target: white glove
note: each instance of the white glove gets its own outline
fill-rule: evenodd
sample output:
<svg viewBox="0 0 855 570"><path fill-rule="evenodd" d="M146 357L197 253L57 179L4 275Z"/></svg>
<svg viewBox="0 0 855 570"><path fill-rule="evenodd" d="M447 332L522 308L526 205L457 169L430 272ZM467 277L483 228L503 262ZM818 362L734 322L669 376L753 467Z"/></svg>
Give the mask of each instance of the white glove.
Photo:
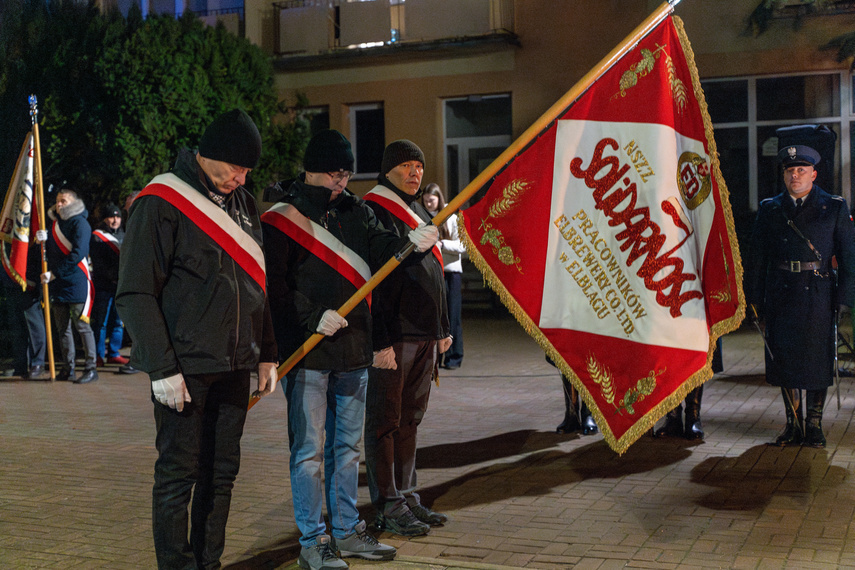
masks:
<svg viewBox="0 0 855 570"><path fill-rule="evenodd" d="M329 336L333 335L341 328L347 327L348 325L347 321L334 310L329 309L324 312L317 327L316 332Z"/></svg>
<svg viewBox="0 0 855 570"><path fill-rule="evenodd" d="M47 242L48 240L48 234L47 230L37 230L36 233L36 241L39 242Z"/></svg>
<svg viewBox="0 0 855 570"><path fill-rule="evenodd" d="M421 224L415 229L411 231L408 235L409 240L414 243L418 252L424 252L430 250L438 241L438 229L436 226L432 225Z"/></svg>
<svg viewBox="0 0 855 570"><path fill-rule="evenodd" d="M379 351L375 351L372 366L379 369L387 369L396 370L397 368L394 349L391 346Z"/></svg>
<svg viewBox="0 0 855 570"><path fill-rule="evenodd" d="M40 282L43 284L47 284L48 283L53 279L53 274L49 271L46 272L41 274L40 278Z"/></svg>
<svg viewBox="0 0 855 570"><path fill-rule="evenodd" d="M274 390L278 381L278 363L260 362L258 366L258 380L257 389L253 396L262 397L271 394Z"/></svg>
<svg viewBox="0 0 855 570"><path fill-rule="evenodd" d="M180 412L183 411L184 404L191 402L191 398L187 389L182 373L177 374L157 381L152 381L152 391L156 400L162 404L167 406Z"/></svg>
<svg viewBox="0 0 855 570"><path fill-rule="evenodd" d="M454 337L450 336L445 338L438 341L438 350L439 354L445 353L450 347L452 343L453 338Z"/></svg>

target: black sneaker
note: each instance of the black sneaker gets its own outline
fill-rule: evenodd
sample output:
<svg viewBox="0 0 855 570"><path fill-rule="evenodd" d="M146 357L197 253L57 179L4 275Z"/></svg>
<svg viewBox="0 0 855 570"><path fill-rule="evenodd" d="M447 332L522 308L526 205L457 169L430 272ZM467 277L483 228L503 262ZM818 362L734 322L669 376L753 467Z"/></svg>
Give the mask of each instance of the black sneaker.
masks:
<svg viewBox="0 0 855 570"><path fill-rule="evenodd" d="M418 520L431 526L437 526L442 525L448 522L448 517L444 514L436 512L420 504L410 507L410 511Z"/></svg>
<svg viewBox="0 0 855 570"><path fill-rule="evenodd" d="M418 520L412 512L407 508L400 514L394 517L388 515L378 514L375 523L375 527L382 531L386 531L403 536L419 536L428 534L431 526Z"/></svg>

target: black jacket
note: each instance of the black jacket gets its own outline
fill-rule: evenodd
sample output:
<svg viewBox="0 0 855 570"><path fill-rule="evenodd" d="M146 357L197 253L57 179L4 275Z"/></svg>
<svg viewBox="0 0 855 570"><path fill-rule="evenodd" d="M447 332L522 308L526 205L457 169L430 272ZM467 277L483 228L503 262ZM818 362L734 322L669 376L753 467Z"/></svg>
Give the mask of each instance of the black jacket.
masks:
<svg viewBox="0 0 855 570"><path fill-rule="evenodd" d="M131 365L148 373L152 381L182 372L186 375L210 374L239 370L254 370L259 362L276 362L277 353L266 295L254 280L207 235L170 203L156 196L140 196L134 201L130 211L120 262L117 307L133 341ZM230 217L258 243L262 244L262 233L255 200L245 188L239 187L228 196L225 204ZM183 149L172 172L208 198L207 185L213 185L198 165L193 153Z"/></svg>
<svg viewBox="0 0 855 570"><path fill-rule="evenodd" d="M831 196L815 185L798 213L787 192L763 201L760 206L752 237L746 270L746 293L748 302L758 306L766 321L766 335L771 354L766 350L766 375L768 383L789 388L821 389L831 385L836 341L833 332L834 309L840 304L852 306L855 295L855 230L845 201L840 196ZM820 270L795 272L782 269L781 265L788 262L816 262L817 258L807 243L788 224L789 218L822 257ZM832 257L837 265L836 276L832 266Z"/></svg>
<svg viewBox="0 0 855 570"><path fill-rule="evenodd" d="M430 250L422 253L414 252L375 289L375 300L372 306L374 329L374 344L376 351L401 341L419 341L444 339L450 335L450 330L442 265ZM379 204L368 201L369 205L374 211L379 221L386 227L405 237L410 231L410 227ZM382 179L381 184L396 193L425 224L432 219L418 199L420 195L412 196L400 191L387 179Z"/></svg>
<svg viewBox="0 0 855 570"><path fill-rule="evenodd" d="M92 277L94 285L96 291L106 293L110 295L115 295L118 282L119 266L119 254L107 243L95 236L94 231L90 240L90 256L92 268ZM103 222L97 229L104 233L113 235L121 246L124 237L124 231L121 227L116 230L109 229Z"/></svg>
<svg viewBox="0 0 855 570"><path fill-rule="evenodd" d="M271 312L282 362L315 333L323 312L329 309L337 310L357 291L356 287L329 265L267 221L262 222L263 227ZM346 190L330 203L331 189L307 185L302 175L298 179L280 186L288 189L278 195L279 201L293 205L303 216L324 227L339 241L351 249L365 261L373 273L410 241L384 229L365 202ZM363 300L346 317L348 326L323 339L297 366L314 370L350 371L371 366L373 355L371 317L367 302ZM372 297L376 303L376 292Z"/></svg>

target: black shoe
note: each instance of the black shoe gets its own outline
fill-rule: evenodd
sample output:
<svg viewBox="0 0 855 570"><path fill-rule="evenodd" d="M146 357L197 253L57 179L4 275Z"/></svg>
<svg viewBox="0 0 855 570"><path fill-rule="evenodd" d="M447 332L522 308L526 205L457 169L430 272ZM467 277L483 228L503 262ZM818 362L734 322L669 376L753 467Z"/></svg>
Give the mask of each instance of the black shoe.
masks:
<svg viewBox="0 0 855 570"><path fill-rule="evenodd" d="M73 381L74 377L74 371L72 370L64 369L59 371L59 372L56 376L56 381Z"/></svg>
<svg viewBox="0 0 855 570"><path fill-rule="evenodd" d="M448 520L447 515L433 511L425 506L420 504L410 507L411 512L418 520L431 526L437 526L445 524Z"/></svg>
<svg viewBox="0 0 855 570"><path fill-rule="evenodd" d="M591 415L587 415L582 422L582 435L588 435L597 434L599 431L598 427L595 421Z"/></svg>
<svg viewBox="0 0 855 570"><path fill-rule="evenodd" d="M35 366L31 367L28 373L27 377L30 379L43 379L48 377L45 374L44 366L40 365Z"/></svg>
<svg viewBox="0 0 855 570"><path fill-rule="evenodd" d="M431 527L427 524L418 520L408 507L402 514L394 517L381 514L378 514L374 524L377 529L382 531L386 531L403 536L419 536L428 534Z"/></svg>
<svg viewBox="0 0 855 570"><path fill-rule="evenodd" d="M684 428L682 418L682 405L665 415L665 423L660 428L656 429L654 433L655 437L684 437Z"/></svg>
<svg viewBox="0 0 855 570"><path fill-rule="evenodd" d="M128 364L119 367L117 371L118 374L135 374L141 371L135 368Z"/></svg>
<svg viewBox="0 0 855 570"><path fill-rule="evenodd" d="M566 414L563 422L556 429L556 433L561 434L567 434L576 432L581 430L582 428L581 424L575 415Z"/></svg>
<svg viewBox="0 0 855 570"><path fill-rule="evenodd" d="M697 420L691 422L687 420L686 424L685 435L685 439L692 441L703 440L704 438L704 433L702 423L699 417Z"/></svg>
<svg viewBox="0 0 855 570"><path fill-rule="evenodd" d="M77 384L82 384L92 382L98 380L98 374L96 369L88 369L90 370L85 370L83 374L73 382Z"/></svg>

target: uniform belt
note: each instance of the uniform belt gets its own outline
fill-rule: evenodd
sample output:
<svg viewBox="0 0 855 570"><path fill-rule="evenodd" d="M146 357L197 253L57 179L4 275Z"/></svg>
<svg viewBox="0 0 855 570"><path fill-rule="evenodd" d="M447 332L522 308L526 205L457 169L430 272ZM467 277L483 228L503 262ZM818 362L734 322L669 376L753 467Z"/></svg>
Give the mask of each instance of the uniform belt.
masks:
<svg viewBox="0 0 855 570"><path fill-rule="evenodd" d="M787 271L796 273L804 271L815 271L821 269L821 262L817 261L806 262L796 261L786 261L779 264L778 268Z"/></svg>

